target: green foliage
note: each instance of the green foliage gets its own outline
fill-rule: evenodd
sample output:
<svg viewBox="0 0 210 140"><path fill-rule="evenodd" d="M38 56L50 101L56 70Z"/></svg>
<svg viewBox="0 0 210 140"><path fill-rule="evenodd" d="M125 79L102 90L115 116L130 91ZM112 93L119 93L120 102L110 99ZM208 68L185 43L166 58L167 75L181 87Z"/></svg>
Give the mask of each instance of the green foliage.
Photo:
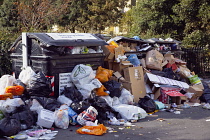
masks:
<svg viewBox="0 0 210 140"><path fill-rule="evenodd" d="M72 0L69 4L68 10L68 14L64 15L63 16L62 20L58 21L58 24L67 28L72 32L75 32L76 30L80 32L99 32L107 27L115 25L119 22L119 20L122 16L122 10L125 6L128 0L103 0L105 1L97 0Z"/></svg>
<svg viewBox="0 0 210 140"><path fill-rule="evenodd" d="M0 6L0 31L11 32L16 33L18 32L20 28L19 29L20 22L18 20L18 13L16 9L17 6L14 3L17 1L15 0L4 0L3 4L1 5Z"/></svg>
<svg viewBox="0 0 210 140"><path fill-rule="evenodd" d="M185 45L196 46L204 46L208 44L209 44L210 40L210 11L210 1L208 0L181 0L181 2L175 6L174 7L173 9L176 14L179 15L180 20L184 22L185 23L185 27L183 31L183 32L185 36L183 42Z"/></svg>
<svg viewBox="0 0 210 140"><path fill-rule="evenodd" d="M132 9L132 18L134 23L131 31L132 35L148 36L152 37L157 36L162 36L162 37L168 34L172 37L177 38L181 38L181 30L183 27L182 28L178 27L176 23L174 22L173 17L175 15L172 9L173 6L178 3L178 0L170 1L172 0L140 0L142 1L138 1L136 6ZM180 34L179 35L179 36L176 35Z"/></svg>
<svg viewBox="0 0 210 140"><path fill-rule="evenodd" d="M15 38L16 39L17 36L13 34L4 34L2 31L0 34L0 47L1 45L0 52L0 76L4 75L5 74L11 74L11 68L12 68L10 59L8 49L9 51L9 49L12 44L12 40L13 42Z"/></svg>

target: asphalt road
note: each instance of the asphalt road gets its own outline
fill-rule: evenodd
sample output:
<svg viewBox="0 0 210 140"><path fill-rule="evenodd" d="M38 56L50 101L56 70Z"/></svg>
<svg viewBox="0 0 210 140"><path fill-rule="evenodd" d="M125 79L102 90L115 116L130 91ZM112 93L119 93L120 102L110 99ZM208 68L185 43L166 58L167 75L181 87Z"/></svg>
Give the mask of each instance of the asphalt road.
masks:
<svg viewBox="0 0 210 140"><path fill-rule="evenodd" d="M205 121L210 119L210 110L204 109L200 106L198 107L192 107L188 109L183 109L180 114L175 114L171 112L162 111L156 112L153 116L149 116L135 123L131 123L136 126L127 127L123 126L104 125L112 128L114 130L108 131L104 134L100 136L81 134L76 133L76 130L80 128L76 126L70 126L67 130L59 129L55 129L59 131L55 139L58 140L115 140L210 140L210 121Z"/></svg>

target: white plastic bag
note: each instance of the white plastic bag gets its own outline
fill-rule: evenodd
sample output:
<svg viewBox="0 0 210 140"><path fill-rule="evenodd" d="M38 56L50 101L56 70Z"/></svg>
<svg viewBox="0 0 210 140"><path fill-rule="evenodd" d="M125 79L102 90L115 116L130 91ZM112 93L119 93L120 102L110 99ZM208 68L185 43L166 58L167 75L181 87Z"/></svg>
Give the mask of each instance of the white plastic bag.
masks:
<svg viewBox="0 0 210 140"><path fill-rule="evenodd" d="M57 99L57 101L63 104L67 104L66 105L70 106L73 101L64 95L60 95Z"/></svg>
<svg viewBox="0 0 210 140"><path fill-rule="evenodd" d="M137 120L145 118L147 116L148 116L147 112L143 109L137 106L124 104L120 104L118 105L112 106L112 107L115 111L120 113L123 119L128 120Z"/></svg>
<svg viewBox="0 0 210 140"><path fill-rule="evenodd" d="M84 88L82 87L86 84L89 84L95 77L95 75L91 67L89 66L87 66L83 64L78 64L80 65L76 65L73 70L71 76L72 81L78 89L79 88Z"/></svg>
<svg viewBox="0 0 210 140"><path fill-rule="evenodd" d="M124 88L121 90L121 96L119 97L119 101L123 104L128 104L133 105L134 103L134 97L129 91Z"/></svg>
<svg viewBox="0 0 210 140"><path fill-rule="evenodd" d="M81 125L86 125L84 124L88 121L90 121L94 122L95 121L98 114L98 111L92 106L91 106L85 110L77 116L77 122Z"/></svg>
<svg viewBox="0 0 210 140"><path fill-rule="evenodd" d="M60 109L62 108L59 109L54 112L55 118L55 122L54 122L56 127L63 129L67 129L69 125L69 117L67 109Z"/></svg>
<svg viewBox="0 0 210 140"><path fill-rule="evenodd" d="M74 84L81 93L83 95L84 99L85 99L90 96L92 90L96 88L100 88L102 84L101 83L98 79L95 78L95 74L93 70L90 66L87 66L83 64L78 64L80 65L76 65L73 70L71 75L71 79Z"/></svg>
<svg viewBox="0 0 210 140"><path fill-rule="evenodd" d="M40 112L43 108L43 106L35 99L33 99L32 102L32 104L30 108L31 111L36 111L39 115Z"/></svg>
<svg viewBox="0 0 210 140"><path fill-rule="evenodd" d="M119 98L115 96L113 98L113 105L112 103L113 106L118 105L120 105L121 104Z"/></svg>
<svg viewBox="0 0 210 140"><path fill-rule="evenodd" d="M105 100L110 107L113 106L113 98L108 95L109 96L101 96L99 97L104 99L105 99Z"/></svg>
<svg viewBox="0 0 210 140"><path fill-rule="evenodd" d="M32 68L28 66L29 67L27 67L20 72L18 79L20 79L24 84L28 85L29 82L31 78L32 77L36 74L32 69Z"/></svg>
<svg viewBox="0 0 210 140"><path fill-rule="evenodd" d="M22 106L20 105L25 105L25 104L21 98L17 98L13 99L7 98L7 100L3 103L2 107L2 111L8 113L9 113L13 112L16 108L17 107Z"/></svg>
<svg viewBox="0 0 210 140"><path fill-rule="evenodd" d="M11 75L3 75L0 79L0 95L4 94L5 92L5 88L8 86L14 86L12 85L17 84L17 80L15 79L16 78Z"/></svg>

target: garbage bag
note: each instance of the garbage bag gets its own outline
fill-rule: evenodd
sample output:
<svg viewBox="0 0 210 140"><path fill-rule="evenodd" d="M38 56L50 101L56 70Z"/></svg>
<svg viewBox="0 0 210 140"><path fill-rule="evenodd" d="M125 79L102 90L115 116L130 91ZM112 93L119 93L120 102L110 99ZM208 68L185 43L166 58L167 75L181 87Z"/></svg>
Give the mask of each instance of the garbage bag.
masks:
<svg viewBox="0 0 210 140"><path fill-rule="evenodd" d="M4 111L2 112L11 113L12 112L18 107L25 104L22 100L21 98L15 98L13 99L7 98L7 100L5 100L5 103L4 101L0 107L0 110Z"/></svg>
<svg viewBox="0 0 210 140"><path fill-rule="evenodd" d="M206 82L202 82L202 83L204 87L203 94L210 94L210 88Z"/></svg>
<svg viewBox="0 0 210 140"><path fill-rule="evenodd" d="M36 99L43 107L43 108L51 111L55 111L58 107L59 109L61 105L61 103L57 101L57 100L53 98L41 97L32 97L32 99Z"/></svg>
<svg viewBox="0 0 210 140"><path fill-rule="evenodd" d="M155 101L149 97L147 96L143 97L145 98L140 98L140 100L138 102L138 106L144 109L147 113L151 113L155 111L157 107Z"/></svg>
<svg viewBox="0 0 210 140"><path fill-rule="evenodd" d="M113 70L106 69L101 67L102 66L99 66L96 72L96 74L95 78L96 78L102 83L107 82L112 75L113 74Z"/></svg>
<svg viewBox="0 0 210 140"><path fill-rule="evenodd" d="M64 95L60 95L57 99L57 101L63 104L67 104L66 105L70 106L73 101Z"/></svg>
<svg viewBox="0 0 210 140"><path fill-rule="evenodd" d="M15 111L11 112L11 117L15 118L21 122L19 123L26 125L26 128L23 129L27 129L30 128L33 124L34 126L35 120L33 113L27 105L21 105L21 106L16 108Z"/></svg>
<svg viewBox="0 0 210 140"><path fill-rule="evenodd" d="M16 78L11 75L6 75L8 74L4 75L0 78L0 95L5 93L5 88L8 86L12 86L17 83L17 80L15 79Z"/></svg>
<svg viewBox="0 0 210 140"><path fill-rule="evenodd" d="M86 125L84 124L88 121L90 121L94 122L95 121L98 114L98 112L93 106L89 106L87 109L80 113L77 117L77 122L81 125Z"/></svg>
<svg viewBox="0 0 210 140"><path fill-rule="evenodd" d="M110 95L106 92L105 91L106 89L103 84L101 87L96 89L96 94L99 96L105 96Z"/></svg>
<svg viewBox="0 0 210 140"><path fill-rule="evenodd" d="M177 74L173 72L172 68L164 68L163 70L164 74L165 72L164 77L176 80L180 80L180 76Z"/></svg>
<svg viewBox="0 0 210 140"><path fill-rule="evenodd" d="M68 109L68 114L70 118L69 121L70 124L75 125L76 125L77 121L76 119L78 115L77 114L70 106Z"/></svg>
<svg viewBox="0 0 210 140"><path fill-rule="evenodd" d="M95 96L97 97L93 97L89 98L89 102L91 105L92 106L98 111L97 119L99 123L103 123L105 120L109 120L109 116L107 115L112 114L114 114L112 115L118 119L120 119L123 117L118 113L120 112L116 112L113 108L109 107L111 106L107 103L106 99L102 98L105 96Z"/></svg>
<svg viewBox="0 0 210 140"><path fill-rule="evenodd" d="M45 77L45 76L42 72L38 72L37 74L32 77L31 78L29 82L29 84L27 88L27 90L30 96L48 97L49 97L50 93L51 95L52 90L50 78Z"/></svg>
<svg viewBox="0 0 210 140"><path fill-rule="evenodd" d="M100 124L96 126L84 126L76 130L78 131L75 132L82 134L98 135L104 135L102 134L106 133L107 129L103 124Z"/></svg>
<svg viewBox="0 0 210 140"><path fill-rule="evenodd" d="M75 86L71 86L73 87L64 87L64 89L61 93L61 95L65 95L66 97L70 99L74 102L78 102L83 100L83 96L82 95L77 89Z"/></svg>
<svg viewBox="0 0 210 140"><path fill-rule="evenodd" d="M21 124L19 120L16 119L9 116L6 117L1 120L0 121L0 137L6 136L10 136L15 135L19 132L20 132L21 128Z"/></svg>
<svg viewBox="0 0 210 140"><path fill-rule="evenodd" d="M0 120L4 118L4 115L2 111L0 109Z"/></svg>
<svg viewBox="0 0 210 140"><path fill-rule="evenodd" d="M73 70L71 75L71 79L74 84L77 88L84 88L85 85L90 83L95 77L95 75L93 69L89 66L87 66L83 64L78 64L80 65L76 65Z"/></svg>
<svg viewBox="0 0 210 140"><path fill-rule="evenodd" d="M22 81L25 85L28 85L31 78L35 75L37 74L32 70L32 68L28 66L20 72L18 79Z"/></svg>
<svg viewBox="0 0 210 140"><path fill-rule="evenodd" d="M25 89L23 86L19 85L14 85L16 86L7 86L5 89L6 94L7 93L11 93L15 96L17 96L22 95Z"/></svg>
<svg viewBox="0 0 210 140"><path fill-rule="evenodd" d="M130 56L129 54L128 61L129 61L136 67L140 65L141 64L139 59L138 58L136 54L131 54Z"/></svg>
<svg viewBox="0 0 210 140"><path fill-rule="evenodd" d="M199 98L201 102L210 103L210 94L201 94L203 95L199 97L201 98Z"/></svg>
<svg viewBox="0 0 210 140"><path fill-rule="evenodd" d="M3 93L5 94L0 94L0 100L7 100L7 98L13 99L13 94L11 93Z"/></svg>
<svg viewBox="0 0 210 140"><path fill-rule="evenodd" d="M121 96L119 97L119 101L123 104L130 104L130 105L134 104L134 96L130 93L131 92L126 89L124 87L121 92Z"/></svg>
<svg viewBox="0 0 210 140"><path fill-rule="evenodd" d="M132 120L137 120L145 118L147 116L147 112L142 108L137 106L125 104L121 104L113 106L112 107L113 109L121 114L122 118L129 121Z"/></svg>
<svg viewBox="0 0 210 140"><path fill-rule="evenodd" d="M77 114L79 114L86 109L91 105L88 101L89 100L83 100L85 101L73 102L70 106Z"/></svg>
<svg viewBox="0 0 210 140"><path fill-rule="evenodd" d="M55 122L54 122L56 127L63 129L67 129L69 126L69 118L68 111L66 109L62 109L61 108L57 109L54 113L55 117Z"/></svg>
<svg viewBox="0 0 210 140"><path fill-rule="evenodd" d="M108 81L104 83L103 84L106 89L110 92L109 96L112 97L117 96L115 97L120 97L121 96L122 84L114 80L109 80L111 81Z"/></svg>

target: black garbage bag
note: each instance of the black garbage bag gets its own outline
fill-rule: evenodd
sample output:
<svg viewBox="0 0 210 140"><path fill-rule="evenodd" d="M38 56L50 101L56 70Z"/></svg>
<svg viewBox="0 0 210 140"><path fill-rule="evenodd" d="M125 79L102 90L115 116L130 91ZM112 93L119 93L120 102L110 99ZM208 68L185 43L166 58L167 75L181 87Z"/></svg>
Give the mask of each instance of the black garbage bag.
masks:
<svg viewBox="0 0 210 140"><path fill-rule="evenodd" d="M203 95L199 97L201 98L199 98L201 102L210 103L210 94L201 94Z"/></svg>
<svg viewBox="0 0 210 140"><path fill-rule="evenodd" d="M90 104L88 100L86 99L87 100L76 102L72 102L70 106L74 112L75 111L78 115L79 114L85 110L89 107L90 107Z"/></svg>
<svg viewBox="0 0 210 140"><path fill-rule="evenodd" d="M210 94L210 89L207 83L206 82L202 82L202 83L204 87L203 94Z"/></svg>
<svg viewBox="0 0 210 140"><path fill-rule="evenodd" d="M61 105L63 105L54 98L40 97L34 96L30 98L32 99L36 99L43 107L43 108L51 111L55 111L58 107L59 109Z"/></svg>
<svg viewBox="0 0 210 140"><path fill-rule="evenodd" d="M157 107L157 106L154 100L147 96L143 97L145 98L140 98L140 100L138 102L138 106L144 109L147 113L151 113L155 111Z"/></svg>
<svg viewBox="0 0 210 140"><path fill-rule="evenodd" d="M122 117L119 112L117 112L111 108L108 104L105 99L104 99L99 96L97 96L93 98L89 98L89 102L91 103L91 107L92 105L98 112L97 118L95 119L97 119L99 123L103 123L104 121L109 120L108 114L111 114L118 119L122 119Z"/></svg>
<svg viewBox="0 0 210 140"><path fill-rule="evenodd" d="M165 72L163 71L161 71L152 69L149 71L153 74L163 77L165 76Z"/></svg>
<svg viewBox="0 0 210 140"><path fill-rule="evenodd" d="M110 92L109 96L112 97L117 96L115 97L120 97L121 96L122 84L114 80L109 80L111 81L108 81L104 83L103 84L106 89Z"/></svg>
<svg viewBox="0 0 210 140"><path fill-rule="evenodd" d="M83 95L77 90L75 86L71 86L73 87L64 87L64 89L61 93L61 95L65 95L66 97L70 99L74 102L78 102L83 100Z"/></svg>
<svg viewBox="0 0 210 140"><path fill-rule="evenodd" d="M164 73L164 77L171 79L177 80L181 80L180 75L177 74L173 72L172 68L165 68L162 70L165 74Z"/></svg>
<svg viewBox="0 0 210 140"><path fill-rule="evenodd" d="M19 132L21 131L21 125L20 121L15 118L9 117L11 116L7 116L1 120L0 121L0 137L6 136L10 136L15 135Z"/></svg>
<svg viewBox="0 0 210 140"><path fill-rule="evenodd" d="M52 90L50 78L45 77L45 76L42 72L38 72L37 74L32 77L27 88L28 94L31 96L47 97L49 97L50 93L51 95Z"/></svg>
<svg viewBox="0 0 210 140"><path fill-rule="evenodd" d="M26 128L24 129L27 129L31 127L31 126L35 124L35 119L33 113L27 105L23 105L21 106L16 108L15 111L11 112L10 115L12 118L15 118L20 121L21 124L26 125Z"/></svg>

